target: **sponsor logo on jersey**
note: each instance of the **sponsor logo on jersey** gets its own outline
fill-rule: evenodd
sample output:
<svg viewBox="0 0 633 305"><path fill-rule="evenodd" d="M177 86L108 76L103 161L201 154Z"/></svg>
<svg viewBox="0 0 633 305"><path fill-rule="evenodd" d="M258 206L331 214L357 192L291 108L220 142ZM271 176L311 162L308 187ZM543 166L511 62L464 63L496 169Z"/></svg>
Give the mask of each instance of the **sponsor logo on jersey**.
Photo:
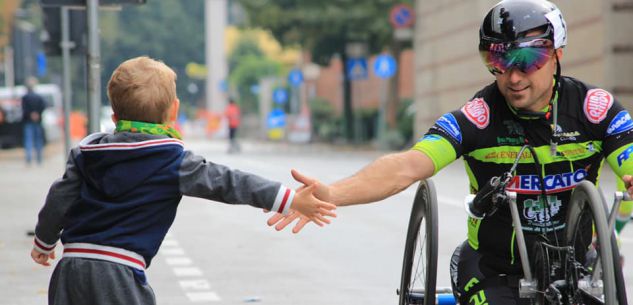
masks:
<svg viewBox="0 0 633 305"><path fill-rule="evenodd" d="M460 143L462 142L462 135L461 130L459 126L455 117L451 113L445 114L436 121L436 125L450 136L456 140Z"/></svg>
<svg viewBox="0 0 633 305"><path fill-rule="evenodd" d="M584 103L583 109L586 116L591 123L597 124L606 118L608 111L613 104L614 99L612 95L608 92L602 89L590 89L587 93Z"/></svg>
<svg viewBox="0 0 633 305"><path fill-rule="evenodd" d="M542 196L538 196L538 199L528 199L524 201L523 208L523 217L531 222L540 223L542 224L551 221L554 216L557 215L560 210L562 203L556 196L547 196L548 204L549 204L546 210L544 202L542 199L541 200Z"/></svg>
<svg viewBox="0 0 633 305"><path fill-rule="evenodd" d="M622 110L614 117L609 126L606 133L608 137L609 136L617 134L633 129L633 121L630 115L627 110Z"/></svg>
<svg viewBox="0 0 633 305"><path fill-rule="evenodd" d="M576 136L577 137L581 135L578 131L566 132L561 126L557 124L554 130L555 130L555 135L558 136L560 141L575 141L577 140ZM553 126L555 125L550 125Z"/></svg>
<svg viewBox="0 0 633 305"><path fill-rule="evenodd" d="M631 153L633 153L633 145L628 146L623 152L618 155L617 158L618 166L621 167L624 161L628 160Z"/></svg>
<svg viewBox="0 0 633 305"><path fill-rule="evenodd" d="M437 135L433 134L428 134L430 135L426 135L419 140L418 142L427 141L437 141L441 139L441 137Z"/></svg>
<svg viewBox="0 0 633 305"><path fill-rule="evenodd" d="M544 181L546 193L556 193L571 190L588 175L587 171L584 169L580 169L574 172L570 172L544 176ZM517 192L519 194L541 194L541 185L539 175L519 175L513 177L506 190Z"/></svg>
<svg viewBox="0 0 633 305"><path fill-rule="evenodd" d="M464 105L461 109L462 112L477 128L482 129L486 128L489 124L490 116L490 111L488 105L483 98L475 98Z"/></svg>

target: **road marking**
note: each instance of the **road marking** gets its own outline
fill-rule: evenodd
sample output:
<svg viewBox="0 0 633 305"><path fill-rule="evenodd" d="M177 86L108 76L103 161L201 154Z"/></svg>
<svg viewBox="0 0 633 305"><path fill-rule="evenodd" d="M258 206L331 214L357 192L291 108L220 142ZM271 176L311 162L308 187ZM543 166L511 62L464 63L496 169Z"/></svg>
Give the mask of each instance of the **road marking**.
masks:
<svg viewBox="0 0 633 305"><path fill-rule="evenodd" d="M199 268L195 267L175 267L177 268L173 268L173 270L176 276L180 277L197 276L202 276L203 274L201 270Z"/></svg>
<svg viewBox="0 0 633 305"><path fill-rule="evenodd" d="M191 265L194 263L193 262L190 258L186 257L170 257L166 258L166 263L171 266L186 266Z"/></svg>
<svg viewBox="0 0 633 305"><path fill-rule="evenodd" d="M208 301L214 302L221 301L220 297L214 292L190 292L185 294L187 295L187 296L191 302L210 302Z"/></svg>
<svg viewBox="0 0 633 305"><path fill-rule="evenodd" d="M210 283L205 279L196 279L192 280L184 280L178 282L183 290L210 290Z"/></svg>
<svg viewBox="0 0 633 305"><path fill-rule="evenodd" d="M169 256L173 256L184 255L184 250L181 248L164 248L166 249L161 249L161 253L164 255Z"/></svg>
<svg viewBox="0 0 633 305"><path fill-rule="evenodd" d="M178 242L171 233L165 239L162 244L160 251L163 255L168 265L172 267L172 270L176 276L183 279L179 281L179 285L191 303L204 302L213 302L222 301L217 293L211 290L211 285L208 280L203 277L203 272L193 264L193 260L185 255L184 249L180 248Z"/></svg>
<svg viewBox="0 0 633 305"><path fill-rule="evenodd" d="M168 246L166 247L178 246L178 241L173 239L165 239L162 243L161 247L162 246Z"/></svg>

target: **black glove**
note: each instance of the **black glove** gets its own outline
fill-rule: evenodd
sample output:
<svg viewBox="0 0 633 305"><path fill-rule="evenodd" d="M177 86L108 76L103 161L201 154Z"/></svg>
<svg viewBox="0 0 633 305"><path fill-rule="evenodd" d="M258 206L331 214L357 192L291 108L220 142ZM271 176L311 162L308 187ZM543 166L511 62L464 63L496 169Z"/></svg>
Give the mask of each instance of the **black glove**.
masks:
<svg viewBox="0 0 633 305"><path fill-rule="evenodd" d="M470 206L470 210L473 215L479 218L483 218L485 216L489 216L495 213L499 205L504 199L500 197L505 197L505 194L499 194L498 187L500 183L500 178L496 176L490 179L477 193Z"/></svg>

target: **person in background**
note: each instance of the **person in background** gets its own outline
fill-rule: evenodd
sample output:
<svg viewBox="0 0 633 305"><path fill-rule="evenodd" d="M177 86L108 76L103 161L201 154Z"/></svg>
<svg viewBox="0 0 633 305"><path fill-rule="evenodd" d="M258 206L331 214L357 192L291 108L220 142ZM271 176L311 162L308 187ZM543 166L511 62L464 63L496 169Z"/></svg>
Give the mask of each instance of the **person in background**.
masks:
<svg viewBox="0 0 633 305"><path fill-rule="evenodd" d="M42 114L46 106L44 99L34 91L37 84L37 79L33 77L29 77L26 81L27 92L22 98L22 108L23 116L22 121L24 130L23 136L26 161L27 166L31 165L33 149L35 152L35 157L38 164L41 165L42 161L42 152L44 144L44 134L42 126Z"/></svg>
<svg viewBox="0 0 633 305"><path fill-rule="evenodd" d="M237 129L239 128L240 124L240 119L241 115L240 108L233 99L229 99L229 103L226 108L224 114L227 119L228 123L229 131L229 146L228 153L236 153L241 150L240 146L236 138Z"/></svg>

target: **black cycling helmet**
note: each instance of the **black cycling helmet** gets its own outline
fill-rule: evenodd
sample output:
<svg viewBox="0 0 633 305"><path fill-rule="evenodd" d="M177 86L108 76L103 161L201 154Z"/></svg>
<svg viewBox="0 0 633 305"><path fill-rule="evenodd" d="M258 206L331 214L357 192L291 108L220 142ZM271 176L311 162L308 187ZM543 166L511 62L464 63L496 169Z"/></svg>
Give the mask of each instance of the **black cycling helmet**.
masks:
<svg viewBox="0 0 633 305"><path fill-rule="evenodd" d="M536 39L546 39L552 41L555 49L561 48L565 46L567 41L566 29L566 25L561 12L553 3L543 0L504 0L495 5L488 13L484 19L480 28L480 39L479 50L484 51L489 50L491 44L508 43L516 43L528 41ZM525 37L526 34L534 30L543 30L543 34L537 36Z"/></svg>

